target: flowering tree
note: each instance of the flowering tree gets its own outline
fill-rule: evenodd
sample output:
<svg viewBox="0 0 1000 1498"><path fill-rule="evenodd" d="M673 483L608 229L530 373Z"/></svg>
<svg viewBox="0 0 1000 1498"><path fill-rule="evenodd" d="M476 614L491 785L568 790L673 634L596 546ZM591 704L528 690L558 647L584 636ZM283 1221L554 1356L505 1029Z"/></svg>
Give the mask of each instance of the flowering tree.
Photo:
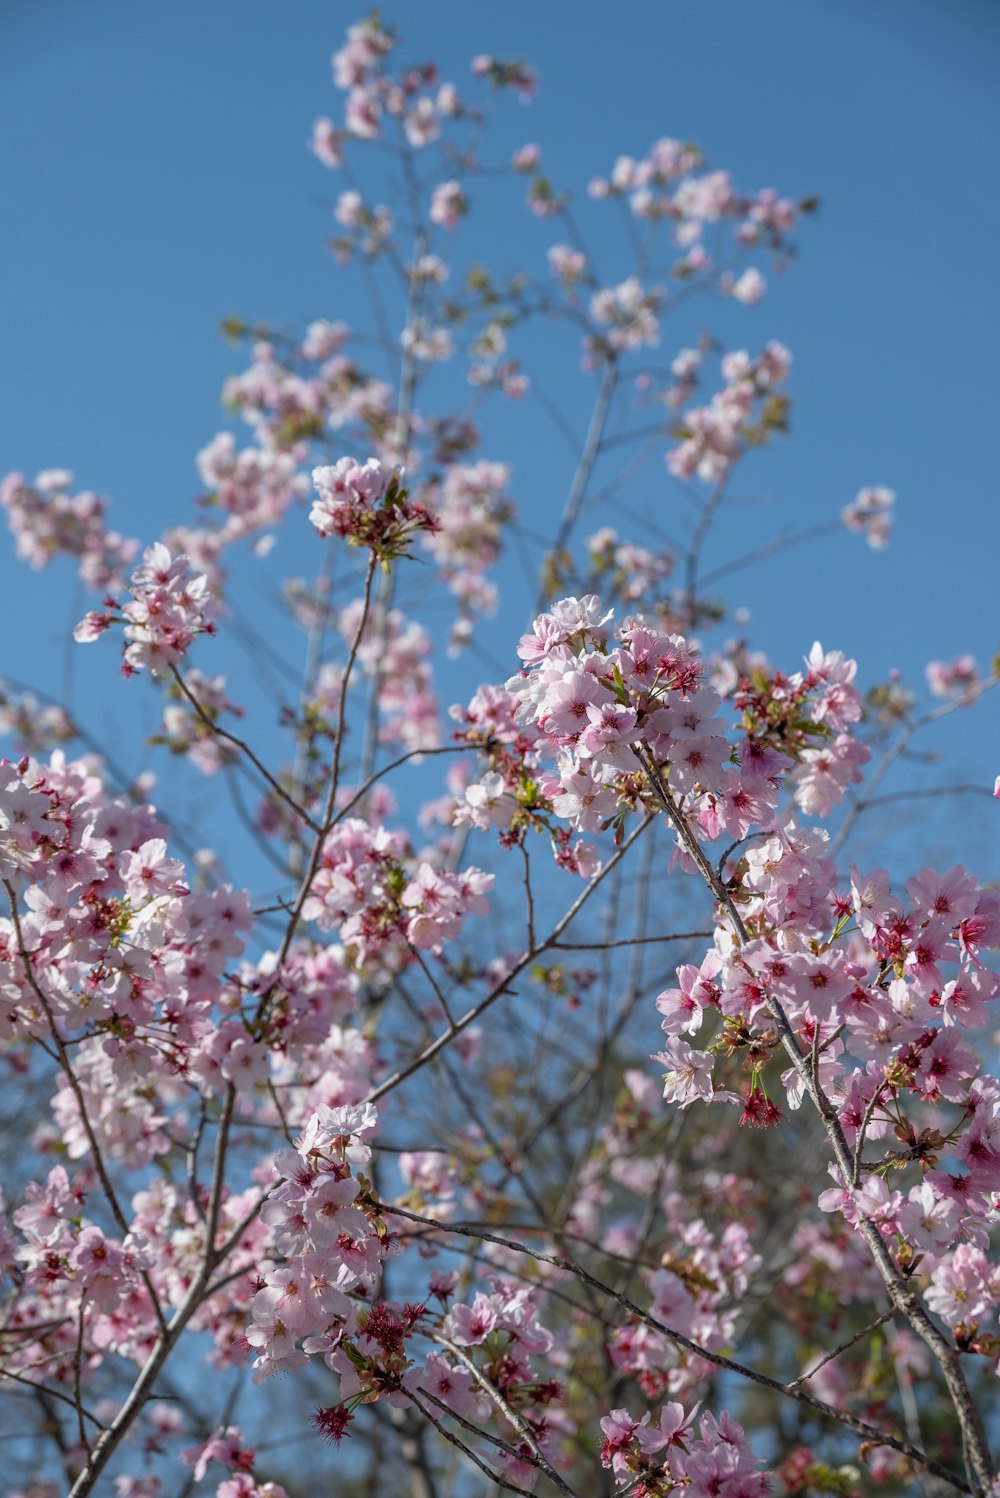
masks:
<svg viewBox="0 0 1000 1498"><path fill-rule="evenodd" d="M620 211L632 264L605 283L570 201L533 145L519 147L501 180L524 180L529 211L552 225L547 276L498 279L465 251L494 104L535 87L525 64L476 57L471 92L396 60L396 38L374 17L351 27L333 66L344 115L315 124L314 154L342 179L332 252L367 284L376 331L321 320L292 335L229 320L250 361L224 392L250 443L225 430L198 454L205 514L144 547L107 528L104 502L60 471L6 478L0 494L20 555L38 569L68 553L95 597L75 640L120 637L123 675L149 677L164 699L158 744L227 788L243 828L240 879L155 807L60 705L8 684L2 714L19 756L0 765L0 1017L9 1090L22 1121L0 1233L0 1371L8 1397L13 1493L258 1496L326 1492L726 1494L991 1489L1000 1270L988 1252L1000 1180L1000 1090L982 1040L1000 984L985 955L1000 944L1000 896L961 867L852 868L848 840L887 776L925 725L976 700L996 682L969 658L929 666L930 707L897 680L860 692L854 662L805 638L778 667L730 629L721 576L844 526L878 549L889 541L893 493L871 486L828 521L710 570L707 550L737 473L788 428L790 353L775 341L724 350L710 334L656 363L665 327L694 297L756 305L812 203L739 188L689 144L666 138L589 184L595 211ZM539 399L516 351L522 331L541 321L580 342L593 400L563 507L528 570L534 620L520 638L493 625L503 555L532 538L511 497L512 469L482 452L479 429L439 367L460 365L478 403ZM238 548L265 558L278 531L308 542L312 582L288 579L282 599L305 644L293 691L262 669L260 702L237 705L211 657L239 634ZM621 449L652 453L683 503L684 541L623 540L633 491L653 482ZM479 653L500 661L441 722L434 676Z"/></svg>

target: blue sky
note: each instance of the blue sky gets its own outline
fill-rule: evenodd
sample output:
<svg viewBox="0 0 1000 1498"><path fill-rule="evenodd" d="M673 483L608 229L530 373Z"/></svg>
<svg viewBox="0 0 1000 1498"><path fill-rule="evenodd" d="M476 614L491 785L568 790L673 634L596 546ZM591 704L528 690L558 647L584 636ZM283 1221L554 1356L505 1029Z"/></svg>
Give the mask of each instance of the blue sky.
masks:
<svg viewBox="0 0 1000 1498"><path fill-rule="evenodd" d="M542 89L531 107L505 106L500 141L541 141L552 176L583 198L587 178L666 133L695 141L742 185L822 197L822 214L801 229L802 257L756 310L703 308L698 322L723 327L730 346L778 337L793 349L793 437L753 461L710 559L720 563L760 540L833 516L866 483L896 488L899 516L892 550L878 557L846 535L733 588L763 646L791 669L815 637L858 656L868 682L897 665L919 682L925 660L971 650L984 663L997 648L996 374L1000 11L986 0L845 0L826 6L791 0L680 5L672 0L509 0L502 8L439 0L409 8L396 1L382 7L413 61L433 56L464 89L473 53L524 57L539 68ZM319 0L176 0L164 7L119 0L7 2L0 12L0 170L6 211L0 311L0 470L64 466L113 501L112 523L147 542L193 511L196 453L223 425L218 389L242 361L216 331L227 312L300 328L314 316L353 317L357 292L323 248L339 183L303 149L314 117L340 110L328 66L354 8ZM79 611L69 568L34 577L0 551L0 668L58 693L67 679L65 629ZM568 457L551 433L543 445L511 407L487 430L486 455L514 462L514 492L525 513L566 491ZM118 687L110 651L73 669L74 689L118 736L157 715L145 683ZM525 216L494 208L483 227L503 268L543 267L544 247L559 235ZM996 709L953 734L961 777L995 775ZM565 390L583 428L582 383L569 352ZM490 649L511 656L503 628L496 626ZM663 353L690 339L666 328Z"/></svg>

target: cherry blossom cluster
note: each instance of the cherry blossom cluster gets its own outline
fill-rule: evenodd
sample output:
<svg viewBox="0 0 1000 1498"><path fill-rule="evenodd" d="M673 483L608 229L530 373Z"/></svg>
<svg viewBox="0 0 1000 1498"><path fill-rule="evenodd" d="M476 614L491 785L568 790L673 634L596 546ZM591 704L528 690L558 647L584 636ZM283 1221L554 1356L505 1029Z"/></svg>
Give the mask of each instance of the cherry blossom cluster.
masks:
<svg viewBox="0 0 1000 1498"><path fill-rule="evenodd" d="M790 236L801 214L815 209L814 199L795 203L768 187L751 196L738 191L727 171L703 171L704 161L698 147L669 138L656 141L645 158L619 156L608 178L598 177L590 182L589 193L595 199L624 198L637 219L671 224L674 241L684 251L672 268L674 276L688 276L709 268L710 260L703 243L709 228L727 220L732 222L734 245L746 249L762 247L776 253L787 254ZM723 291L749 303L758 301L764 290L763 278L753 266L736 279L731 274L720 284Z"/></svg>
<svg viewBox="0 0 1000 1498"><path fill-rule="evenodd" d="M648 157L638 161L628 157L619 157L609 179L594 178L590 186L591 195L598 198L628 195L632 210L640 217L660 217L687 222L681 238L689 241L699 237L703 225L727 218L737 220L736 234L740 242L751 244L770 235L778 239L793 228L801 208L767 188L752 198L737 192L727 171L699 172L704 160L697 148L665 137L654 144ZM657 196L650 188L674 186L674 190Z"/></svg>
<svg viewBox="0 0 1000 1498"><path fill-rule="evenodd" d="M303 907L303 917L325 931L336 930L344 946L357 952L359 963L389 947L399 946L436 951L457 937L468 914L488 912L486 897L495 877L473 866L459 873L437 868L425 861L414 866L405 837L354 817L343 820L326 838L318 867Z"/></svg>
<svg viewBox="0 0 1000 1498"><path fill-rule="evenodd" d="M588 270L587 256L581 251L565 244L557 243L549 248L547 255L550 270L562 283L565 287L570 288L585 278Z"/></svg>
<svg viewBox="0 0 1000 1498"><path fill-rule="evenodd" d="M374 259L390 242L394 226L392 215L384 204L366 204L360 192L352 189L343 192L339 195L334 211L335 220L347 233L335 235L330 244L339 265L346 266L358 250L367 259Z"/></svg>
<svg viewBox="0 0 1000 1498"><path fill-rule="evenodd" d="M743 1103L745 1122L766 1127L782 1117L768 1094L766 1075L774 1067L790 1108L799 1108L805 1095L803 1077L778 1046L773 1021L779 1005L804 1057L812 1051L816 1075L856 1161L852 1181L835 1168L836 1185L819 1196L821 1209L874 1223L907 1276L919 1269L927 1304L951 1326L958 1348L995 1357L1000 1343L980 1326L985 1315L993 1319L1000 1284L984 1255L1000 1183L993 1141L1000 1126L1000 1090L965 1033L989 1023L989 1005L1000 993L1000 978L983 964L981 950L1000 946L1000 896L958 867L943 875L926 868L907 881L905 901L893 894L885 871L853 876L849 894L839 893L823 830L803 832L788 818L760 842L746 847L731 887L748 936L742 943L723 925L702 965L678 969L679 987L665 991L657 1001L669 1040L656 1058L665 1068L665 1097L680 1105L731 1098ZM891 1189L890 1178L902 1168L919 1177L907 1190ZM703 1028L710 1020L716 1036L706 1049ZM878 1139L884 1142L872 1161L864 1153Z"/></svg>
<svg viewBox="0 0 1000 1498"><path fill-rule="evenodd" d="M26 1191L25 1206L16 1210L13 1261L22 1266L5 1319L14 1314L26 1337L8 1349L7 1366L29 1372L43 1354L50 1377L71 1382L74 1366L94 1367L110 1352L143 1363L155 1334L154 1300L180 1305L206 1245L200 1203L160 1179L134 1195L129 1213L122 1198L113 1208L118 1227L80 1210L93 1195L107 1207L106 1176L99 1189L96 1172L119 1160L138 1172L172 1148L172 1130L183 1129L190 1104L225 1089L241 1026L211 1013L228 965L240 953L250 921L247 897L224 888L191 895L180 863L168 856L162 828L150 807L107 796L90 767L55 754L49 765L4 765L2 874L10 890L25 885L21 909L13 903L0 924L1 1033L14 1055L32 1037L56 1049L62 1063L51 1099L52 1122L37 1131L38 1148L58 1145L67 1161L80 1162L75 1177L61 1164ZM200 1325L218 1332L220 1349L228 1347L234 1333L231 1293L199 1309ZM235 1231L254 1192L220 1201L219 1241Z"/></svg>
<svg viewBox="0 0 1000 1498"><path fill-rule="evenodd" d="M284 361L273 339L257 338L253 344L251 365L243 374L231 377L222 389L225 404L244 418L253 429L263 451L271 447L301 455L300 444L321 431L328 415L335 425L344 423L352 414L377 407L384 418L390 397L388 386L356 381L353 363L334 348L302 357L320 360L319 370L299 372L294 356L300 350L290 349ZM302 349L316 347L312 328L307 335ZM250 332L237 322L231 330L235 336Z"/></svg>
<svg viewBox="0 0 1000 1498"><path fill-rule="evenodd" d="M141 1290L140 1270L149 1266L150 1256L142 1241L129 1235L124 1241L115 1240L81 1215L86 1192L72 1185L64 1166L51 1168L44 1185L29 1181L24 1194L24 1204L11 1215L23 1241L14 1249L14 1259L22 1265L28 1290L38 1289L40 1305L51 1311L57 1303L89 1305L96 1316L115 1312L121 1302ZM31 1326L31 1305L22 1312L22 1325ZM72 1338L65 1338L64 1356L71 1356Z"/></svg>
<svg viewBox="0 0 1000 1498"><path fill-rule="evenodd" d="M321 1354L336 1367L342 1342L358 1331L357 1305L348 1295L360 1285L373 1286L386 1248L385 1237L355 1203L363 1187L354 1169L371 1159L371 1149L364 1139L378 1124L374 1107L320 1108L310 1117L294 1149L284 1150L274 1157L274 1171L283 1179L261 1208L261 1219L271 1231L273 1250L283 1262L264 1267L252 1304L252 1320L245 1338L255 1350L254 1382L304 1366L310 1355ZM345 1353L340 1353L347 1367L353 1366Z"/></svg>
<svg viewBox="0 0 1000 1498"><path fill-rule="evenodd" d="M59 856L72 860L89 843L91 830L89 825L74 848L66 816L59 817L60 803L56 792L41 773L36 772L26 756L16 766L5 760L0 763L0 870L5 878L15 878L22 872L42 867Z"/></svg>
<svg viewBox="0 0 1000 1498"><path fill-rule="evenodd" d="M144 551L143 563L133 571L129 588L131 599L120 607L112 597L105 599L105 610L89 612L73 633L78 643L91 643L115 623L124 623L123 673L131 676L145 669L157 677L179 663L199 634L216 632L211 614L212 598L207 576L194 572L186 555L172 555L164 544L158 543Z"/></svg>
<svg viewBox="0 0 1000 1498"><path fill-rule="evenodd" d="M734 706L743 714L743 725L754 741L772 740L780 752L793 754L795 763L788 768L787 781L794 786L794 802L810 816L825 817L840 803L849 787L862 781L862 766L868 762L871 750L847 730L862 718L862 701L855 686L856 664L837 651L825 652L817 641L806 658L806 671L787 676L762 665L754 665L732 693Z"/></svg>
<svg viewBox="0 0 1000 1498"><path fill-rule="evenodd" d="M72 495L73 473L52 469L38 474L31 485L18 472L7 475L0 484L0 503L6 512L9 527L15 538L17 555L37 570L45 566L60 554L77 559L80 578L96 592L118 589L138 550L138 543L105 528L106 500L88 490Z"/></svg>
<svg viewBox="0 0 1000 1498"><path fill-rule="evenodd" d="M494 1273L488 1276L489 1290L477 1291L471 1302L452 1301L458 1274L437 1272L430 1274L430 1293L441 1305L438 1311L423 1303L396 1304L379 1301L362 1308L352 1303L342 1326L336 1323L302 1343L306 1353L319 1354L339 1376L340 1404L319 1411L314 1421L320 1432L337 1442L344 1437L359 1405L384 1399L398 1408L413 1404L436 1415L443 1409L488 1431L492 1423L500 1438L499 1449L487 1447L501 1471L511 1482L532 1482L541 1461L559 1464L562 1445L569 1432L559 1406L564 1393L559 1380L544 1376L536 1361L553 1351L554 1335L538 1320L538 1291ZM375 1203L372 1219L385 1230L401 1220ZM382 1255L391 1250L388 1234L377 1241ZM436 1343L433 1352L418 1344Z"/></svg>
<svg viewBox="0 0 1000 1498"><path fill-rule="evenodd" d="M766 290L766 279L756 267L750 266L738 276L727 270L722 272L719 283L721 291L744 305L753 306L761 302Z"/></svg>
<svg viewBox="0 0 1000 1498"><path fill-rule="evenodd" d="M459 601L461 616L453 630L453 641L459 645L470 637L474 615L494 613L498 597L496 586L486 575L488 569L496 564L501 554L503 529L513 516L513 506L505 491L511 474L508 465L483 460L473 464L448 464L439 485L423 487L421 494L436 523L435 530L423 533L423 543L440 567L441 576Z"/></svg>
<svg viewBox="0 0 1000 1498"><path fill-rule="evenodd" d="M286 1490L279 1484L269 1480L257 1481L253 1475L258 1453L247 1443L240 1426L231 1425L217 1429L205 1443L181 1452L181 1460L192 1469L192 1480L197 1483L201 1482L212 1463L227 1467L231 1477L220 1482L216 1489L216 1498L288 1498ZM159 1491L128 1487L122 1488L119 1480L120 1498L159 1498Z"/></svg>
<svg viewBox="0 0 1000 1498"><path fill-rule="evenodd" d="M471 361L468 372L469 383L480 388L491 387L499 390L510 399L520 399L530 388L530 379L522 370L518 359L504 357L507 351L507 337L500 321L489 321L470 345Z"/></svg>
<svg viewBox="0 0 1000 1498"><path fill-rule="evenodd" d="M652 603L655 590L674 572L675 558L668 549L657 553L634 542L622 541L615 527L607 526L587 538L586 544L595 591L617 598L630 605Z"/></svg>
<svg viewBox="0 0 1000 1498"><path fill-rule="evenodd" d="M788 400L777 392L788 376L792 357L783 345L772 340L755 360L744 349L727 354L722 361L723 389L714 395L706 406L686 409L678 433L681 442L667 454L667 467L674 477L685 479L696 477L706 483L717 483L726 478L732 467L750 444L758 445L786 427Z"/></svg>
<svg viewBox="0 0 1000 1498"><path fill-rule="evenodd" d="M659 342L659 322L656 314L662 295L654 289L644 288L638 277L631 277L618 286L605 288L595 292L591 300L591 315L599 326L608 330L600 335L603 342L616 353L644 346L656 346Z"/></svg>
<svg viewBox="0 0 1000 1498"><path fill-rule="evenodd" d="M367 1138L377 1127L376 1109L369 1105L317 1109L294 1146L275 1155L273 1169L282 1182L269 1193L259 1216L270 1232L269 1253L257 1279L246 1342L255 1350L254 1381L303 1367L311 1357L320 1357L339 1377L340 1403L317 1413L316 1428L338 1442L346 1433L358 1406L384 1399L398 1407L428 1395L459 1415L487 1421L493 1409L482 1385L496 1389L506 1410L517 1408L534 1429L534 1440L555 1458L559 1427L546 1418L546 1409L560 1396L557 1383L539 1379L530 1357L550 1351L554 1339L537 1319L536 1295L495 1275L491 1291L432 1315L424 1304L395 1305L373 1299L382 1260L400 1247L389 1225L400 1221L381 1207L361 1169L372 1157ZM504 1470L526 1476L534 1470L533 1451L526 1445L520 1458L516 1444ZM437 1348L416 1362L409 1342L417 1335L458 1351L450 1358ZM456 1275L432 1276L432 1290L445 1308L453 1293ZM473 1350L481 1350L480 1382L469 1376ZM503 1421L504 1434L517 1443L521 1433ZM220 1454L205 1447L198 1460Z"/></svg>
<svg viewBox="0 0 1000 1498"><path fill-rule="evenodd" d="M574 843L568 830L559 826L556 804L545 795L537 775L538 762L534 747L535 735L524 731L515 718L519 699L503 688L481 686L466 708L452 706L452 717L462 725L455 733L456 740L483 749L489 768L477 780L460 785L450 812L455 825L467 824L482 829L497 827L504 846L522 845L529 829L548 835L559 866L588 878L600 868L596 846L579 838ZM603 824L600 813L610 814L615 804L613 796L598 808L589 831Z"/></svg>
<svg viewBox="0 0 1000 1498"><path fill-rule="evenodd" d="M370 457L363 466L346 457L335 464L314 469L312 477L318 496L313 502L309 518L321 536L337 535L353 545L368 548L381 562L405 555L409 536L415 531L436 529L436 522L423 503L411 500L400 474L387 468L376 459Z"/></svg>
<svg viewBox="0 0 1000 1498"><path fill-rule="evenodd" d="M972 698L982 686L982 680L975 658L970 654L963 654L949 662L931 661L926 668L926 677L929 690L935 696L943 699L956 698Z"/></svg>
<svg viewBox="0 0 1000 1498"><path fill-rule="evenodd" d="M527 668L500 689L483 689L459 716L466 742L483 744L490 762L486 776L466 788L455 819L502 828L507 841L521 841L528 826L551 828L552 818L569 823L574 831L593 834L615 824L620 833L627 815L641 805L657 809L665 794L682 798L685 813L706 837L743 839L775 811L782 776L788 771L804 809L830 808L858 776L868 751L845 731L861 714L861 701L853 685L854 663L814 645L804 673L747 683L735 700L743 715L743 735L732 743L719 694L702 684L703 666L695 648L680 636L659 633L640 618L628 618L613 635L596 595L564 599L538 618L517 649Z"/></svg>
<svg viewBox="0 0 1000 1498"><path fill-rule="evenodd" d="M69 715L61 705L54 703L42 703L32 691L16 689L0 677L0 734L10 736L23 753L38 754L53 746L70 741L75 735L75 727Z"/></svg>
<svg viewBox="0 0 1000 1498"><path fill-rule="evenodd" d="M44 1183L28 1182L23 1205L14 1212L11 1266L17 1290L6 1306L7 1324L19 1326L18 1344L5 1359L5 1370L31 1378L42 1356L48 1377L70 1388L78 1365L91 1376L110 1355L142 1366L156 1338L154 1304L180 1307L205 1252L205 1224L191 1200L162 1179L133 1195L127 1231L114 1234L90 1219L84 1205L100 1193L93 1171L82 1170L72 1175L60 1164L50 1169ZM194 1323L214 1337L213 1360L220 1369L233 1363L233 1341L241 1332L251 1293L238 1288L206 1299L198 1309ZM246 1220L259 1200L257 1191L229 1195L218 1217L219 1242L232 1235L239 1239L239 1259L248 1270L258 1258L267 1236L262 1224ZM82 1323L82 1339L74 1328Z"/></svg>
<svg viewBox="0 0 1000 1498"><path fill-rule="evenodd" d="M893 508L896 497L894 491L883 486L863 488L853 501L842 510L841 517L846 527L853 532L863 534L869 546L877 550L885 548L888 544L893 522Z"/></svg>
<svg viewBox="0 0 1000 1498"><path fill-rule="evenodd" d="M468 211L468 203L459 182L453 178L437 185L432 193L428 210L430 221L449 231L453 231Z"/></svg>
<svg viewBox="0 0 1000 1498"><path fill-rule="evenodd" d="M410 149L419 150L439 138L446 122L469 113L454 84L440 81L436 65L429 63L406 69L397 80L389 75L386 64L395 44L395 35L374 14L348 28L346 43L333 56L333 80L336 87L346 93L344 123L338 127L325 115L314 123L311 147L324 165L333 169L342 165L346 140L369 141L381 137L385 117L398 119ZM536 77L526 63L501 61L484 54L472 59L472 74L500 88L513 89L524 99L532 97Z"/></svg>
<svg viewBox="0 0 1000 1498"><path fill-rule="evenodd" d="M443 327L433 325L419 317L415 317L404 330L400 339L402 348L413 356L416 360L427 363L446 361L451 358L454 352L454 340L449 330Z"/></svg>
<svg viewBox="0 0 1000 1498"><path fill-rule="evenodd" d="M100 1096L107 1077L127 1078L136 1063L169 1076L195 1037L207 1040L211 1031L198 1028L229 961L240 953L249 924L248 897L225 888L191 895L182 864L168 856L163 827L150 806L108 796L86 761L69 762L57 751L45 768L25 759L17 767L4 763L3 874L9 881L31 880L29 910L3 924L8 987L4 997L4 1032L47 1034L50 1023L88 1032L79 1047L76 1068L84 1092L92 1091L97 1116L106 1115L117 1146L141 1132L150 1136L143 1151L155 1153L158 1119L149 1099L137 1098L125 1109L118 1098ZM61 1094L70 1115L79 1100L71 1090ZM35 954L31 969L24 967L21 947ZM79 1119L71 1127L85 1151Z"/></svg>
<svg viewBox="0 0 1000 1498"><path fill-rule="evenodd" d="M643 1498L664 1498L677 1488L696 1498L722 1493L738 1498L764 1498L771 1485L769 1475L761 1471L762 1462L755 1457L742 1427L725 1412L718 1417L703 1413L694 1435L697 1406L689 1414L679 1402L670 1402L662 1407L659 1421L654 1425L648 1412L637 1420L625 1409L617 1409L600 1421L605 1436L600 1453L603 1466L612 1468L617 1482Z"/></svg>
<svg viewBox="0 0 1000 1498"><path fill-rule="evenodd" d="M570 1431L562 1407L564 1385L537 1364L553 1354L556 1338L539 1319L539 1290L496 1273L488 1275L489 1290L477 1292L470 1303L453 1302L436 1324L425 1314L420 1329L440 1343L444 1351L431 1353L407 1374L403 1387L416 1398L430 1394L456 1414L488 1428L492 1420L504 1444L498 1467L509 1480L525 1485L537 1475L539 1457L556 1467L561 1461L563 1444ZM456 1275L438 1276L436 1291L444 1304L453 1291Z"/></svg>
<svg viewBox="0 0 1000 1498"><path fill-rule="evenodd" d="M297 473L293 454L267 447L237 450L233 433L223 431L197 455L198 471L209 492L202 500L203 505L218 511L224 517L219 540L226 544L279 524L292 501L307 492L306 476Z"/></svg>

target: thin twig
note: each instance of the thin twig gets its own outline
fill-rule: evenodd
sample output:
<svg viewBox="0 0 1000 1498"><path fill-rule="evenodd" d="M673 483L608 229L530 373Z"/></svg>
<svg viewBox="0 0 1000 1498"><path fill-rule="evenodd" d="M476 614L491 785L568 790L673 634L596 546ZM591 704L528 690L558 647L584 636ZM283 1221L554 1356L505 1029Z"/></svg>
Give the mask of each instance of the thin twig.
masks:
<svg viewBox="0 0 1000 1498"><path fill-rule="evenodd" d="M20 1384L65 1404L92 1423L101 1432L106 1428L99 1418L76 1400L57 1389L37 1383L5 1367L0 1372L0 1378Z"/></svg>
<svg viewBox="0 0 1000 1498"><path fill-rule="evenodd" d="M846 1339L830 1352L825 1355L808 1371L786 1385L787 1390L794 1390L803 1383L811 1380L820 1369L856 1344L895 1316L896 1312L894 1306L890 1308L852 1336Z"/></svg>
<svg viewBox="0 0 1000 1498"><path fill-rule="evenodd" d="M408 751L372 774L350 800L342 806L330 824L331 829L339 824L355 806L364 801L370 789L381 779L407 762L433 756L478 751L479 745L449 745L424 748Z"/></svg>
<svg viewBox="0 0 1000 1498"><path fill-rule="evenodd" d="M580 511L592 473L601 449L604 432L618 380L618 367L616 359L608 359L604 365L583 448L572 481L556 534L549 552L549 556L555 556L565 548ZM539 590L535 612L540 614L547 600L544 585Z"/></svg>
<svg viewBox="0 0 1000 1498"><path fill-rule="evenodd" d="M222 727L204 708L191 691L176 665L171 664L170 670L180 690L212 735L232 744L246 756L273 790L310 829L318 832L318 826L305 810L267 769L246 742Z"/></svg>
<svg viewBox="0 0 1000 1498"><path fill-rule="evenodd" d="M573 951L584 951L588 950L603 951L617 948L671 943L675 941L700 939L709 940L715 935L712 931L702 930L698 931L681 932L655 936L636 937L597 942L585 942L557 941L549 944L551 949Z"/></svg>
<svg viewBox="0 0 1000 1498"><path fill-rule="evenodd" d="M490 1480L503 1489L520 1495L524 1498L534 1498L530 1491L519 1486L492 1469L470 1448L461 1441L451 1432L431 1413L411 1391L409 1397L413 1403L446 1441L454 1446L473 1462ZM450 1416L455 1414L446 1406L442 1406ZM468 1424L463 1420L459 1419L461 1424ZM429 1399L433 1396L425 1395Z"/></svg>

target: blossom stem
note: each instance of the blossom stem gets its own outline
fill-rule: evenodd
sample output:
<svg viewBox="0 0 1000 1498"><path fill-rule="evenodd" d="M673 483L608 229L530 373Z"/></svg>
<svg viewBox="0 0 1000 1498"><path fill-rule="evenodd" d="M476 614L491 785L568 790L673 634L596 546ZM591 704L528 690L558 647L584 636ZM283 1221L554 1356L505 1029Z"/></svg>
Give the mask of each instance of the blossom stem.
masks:
<svg viewBox="0 0 1000 1498"><path fill-rule="evenodd" d="M177 666L171 663L170 670L182 694L194 709L198 717L212 735L229 743L240 750L251 762L274 792L314 831L318 831L318 826L303 808L269 772L246 742L222 727L205 709L192 692Z"/></svg>
<svg viewBox="0 0 1000 1498"><path fill-rule="evenodd" d="M604 433L618 381L618 367L616 359L609 358L604 365L601 381L592 411L583 449L575 471L556 535L549 556L554 558L565 548L580 512L590 478L601 449ZM540 589L535 612L540 613L548 600L544 584Z"/></svg>

